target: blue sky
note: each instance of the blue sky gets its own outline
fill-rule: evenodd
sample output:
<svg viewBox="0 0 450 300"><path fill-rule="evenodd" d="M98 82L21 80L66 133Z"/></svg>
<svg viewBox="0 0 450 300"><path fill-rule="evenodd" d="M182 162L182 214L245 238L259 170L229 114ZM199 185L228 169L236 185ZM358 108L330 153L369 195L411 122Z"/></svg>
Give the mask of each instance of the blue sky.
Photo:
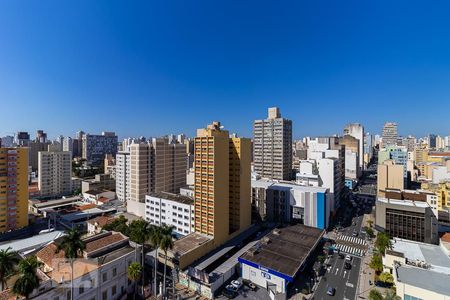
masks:
<svg viewBox="0 0 450 300"><path fill-rule="evenodd" d="M347 122L361 122L369 132L380 132L384 121L398 121L400 134L424 135L429 133L450 134L450 1L442 1L172 1L0 1L0 136L20 130L45 129L52 137L59 134L70 135L80 129L93 133L105 130L115 131L121 136L155 136L170 133L184 132L190 135L213 120L220 120L226 128L243 136L252 136L252 120L266 117L267 106L280 106L283 116L294 120L294 137L340 133Z"/></svg>

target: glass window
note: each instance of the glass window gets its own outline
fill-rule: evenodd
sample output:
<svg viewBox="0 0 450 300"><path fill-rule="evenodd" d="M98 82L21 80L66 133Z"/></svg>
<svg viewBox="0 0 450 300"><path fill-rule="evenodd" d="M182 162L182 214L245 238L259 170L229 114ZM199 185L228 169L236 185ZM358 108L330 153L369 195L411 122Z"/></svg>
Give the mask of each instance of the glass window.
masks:
<svg viewBox="0 0 450 300"><path fill-rule="evenodd" d="M108 281L107 280L107 273L106 272L102 274L103 283L104 282Z"/></svg>

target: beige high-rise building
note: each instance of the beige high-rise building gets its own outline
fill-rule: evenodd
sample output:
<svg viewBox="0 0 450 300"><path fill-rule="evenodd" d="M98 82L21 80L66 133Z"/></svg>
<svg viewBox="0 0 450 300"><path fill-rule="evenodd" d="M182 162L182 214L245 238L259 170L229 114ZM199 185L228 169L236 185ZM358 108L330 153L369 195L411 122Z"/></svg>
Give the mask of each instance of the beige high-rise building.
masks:
<svg viewBox="0 0 450 300"><path fill-rule="evenodd" d="M386 122L383 128L382 137L382 141L383 147L392 146L397 145L398 134L397 123L391 122Z"/></svg>
<svg viewBox="0 0 450 300"><path fill-rule="evenodd" d="M255 172L264 178L280 180L290 180L292 177L292 121L281 117L278 107L268 108L268 118L263 120L254 120L253 157Z"/></svg>
<svg viewBox="0 0 450 300"><path fill-rule="evenodd" d="M194 163L195 173L195 232L213 236L215 245L219 245L230 239L230 234L234 235L248 227L251 221L251 184L250 171L251 147L250 140L245 138L230 138L228 131L220 129L220 122L214 122L205 129L198 129L195 141L195 159Z"/></svg>
<svg viewBox="0 0 450 300"><path fill-rule="evenodd" d="M385 197L385 192L386 188L396 189L403 190L404 188L404 167L401 165L396 165L393 160L385 160L383 163L378 165L377 176L377 193L378 197Z"/></svg>
<svg viewBox="0 0 450 300"><path fill-rule="evenodd" d="M0 184L0 233L21 228L28 225L28 161L29 157L28 148L0 148L0 182L3 184Z"/></svg>
<svg viewBox="0 0 450 300"><path fill-rule="evenodd" d="M179 189L186 185L186 149L184 144L169 143L168 138L155 138L150 142L129 145L130 153L130 174L129 172L130 183L128 205L128 210L133 213L140 216L144 216L145 212L144 208L145 196L152 192L160 192L179 193Z"/></svg>
<svg viewBox="0 0 450 300"><path fill-rule="evenodd" d="M72 194L72 160L71 162L72 155L70 151L54 151L50 152L40 151L38 158L38 186L41 196L52 197L58 197Z"/></svg>

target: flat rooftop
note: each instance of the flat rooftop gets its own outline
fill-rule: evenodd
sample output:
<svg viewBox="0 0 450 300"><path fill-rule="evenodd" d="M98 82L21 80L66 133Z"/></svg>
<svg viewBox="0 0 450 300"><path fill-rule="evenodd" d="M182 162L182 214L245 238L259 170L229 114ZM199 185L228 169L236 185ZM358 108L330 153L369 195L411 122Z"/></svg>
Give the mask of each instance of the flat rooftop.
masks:
<svg viewBox="0 0 450 300"><path fill-rule="evenodd" d="M400 205L412 207L425 208L429 207L429 204L426 202L421 201L405 200L391 199L380 197L377 200L377 201L389 204Z"/></svg>
<svg viewBox="0 0 450 300"><path fill-rule="evenodd" d="M315 228L302 225L295 225L274 230L263 238L259 243L243 254L240 258L266 268L289 276L293 278L304 263L306 259L320 240L325 231Z"/></svg>
<svg viewBox="0 0 450 300"><path fill-rule="evenodd" d="M33 206L39 209L42 208L55 206L67 204L74 203L81 201L83 199L80 197L77 196L73 197L59 199L51 200L44 201L40 200L31 200Z"/></svg>
<svg viewBox="0 0 450 300"><path fill-rule="evenodd" d="M430 270L446 273L450 275L450 258L443 250L439 245L435 245L411 241L402 239L394 238L392 242L392 251L403 253L405 258L409 261L413 262L417 262L421 261L431 265Z"/></svg>
<svg viewBox="0 0 450 300"><path fill-rule="evenodd" d="M314 192L325 193L327 190L327 188L321 187L308 186L304 186L296 184L289 183L281 181L282 182L264 179L259 179L257 180L252 180L251 182L251 186L254 187L269 188L269 187L273 189L282 188L287 188L308 192ZM306 175L301 175L304 176Z"/></svg>
<svg viewBox="0 0 450 300"><path fill-rule="evenodd" d="M149 194L150 197L152 197L161 199L165 199L169 200L183 204L192 205L194 204L194 200L189 197L177 194L170 193L166 192L154 192Z"/></svg>
<svg viewBox="0 0 450 300"><path fill-rule="evenodd" d="M212 241L213 237L206 235L194 232L174 242L173 250L173 253L176 253L180 255L180 256L191 251L207 242Z"/></svg>
<svg viewBox="0 0 450 300"><path fill-rule="evenodd" d="M402 265L396 269L398 281L430 291L445 295L450 296L450 274L435 272L425 269L406 265Z"/></svg>

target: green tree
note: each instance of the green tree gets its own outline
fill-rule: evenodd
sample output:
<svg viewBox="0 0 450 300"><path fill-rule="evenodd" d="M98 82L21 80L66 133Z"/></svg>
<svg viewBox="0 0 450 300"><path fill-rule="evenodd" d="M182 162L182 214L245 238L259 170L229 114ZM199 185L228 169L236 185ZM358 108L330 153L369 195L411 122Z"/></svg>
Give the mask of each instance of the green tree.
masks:
<svg viewBox="0 0 450 300"><path fill-rule="evenodd" d="M144 249L145 243L149 240L152 230L152 229L148 222L144 220L135 220L130 223L129 227L130 239L134 242L141 245L142 249L141 253L142 271L142 291L144 295L145 272L145 266Z"/></svg>
<svg viewBox="0 0 450 300"><path fill-rule="evenodd" d="M104 230L111 231L116 231L128 236L130 235L130 230L128 224L127 226L128 219L126 218L122 215L121 215L117 218L116 218L111 222L107 224L103 227Z"/></svg>
<svg viewBox="0 0 450 300"><path fill-rule="evenodd" d="M370 228L372 228L373 222L372 220L367 220L367 224L368 223Z"/></svg>
<svg viewBox="0 0 450 300"><path fill-rule="evenodd" d="M163 236L163 234L161 228L156 226L153 226L150 231L149 241L154 248L155 249L154 264L154 289L155 297L157 294L158 287L157 284L157 280L158 252L161 240Z"/></svg>
<svg viewBox="0 0 450 300"><path fill-rule="evenodd" d="M324 255L320 255L317 257L317 261L321 263L322 264L323 264L325 260L325 256Z"/></svg>
<svg viewBox="0 0 450 300"><path fill-rule="evenodd" d="M166 294L166 279L167 259L167 252L170 248L170 251L173 247L173 243L172 236L171 234L167 234L168 233L166 230L166 234L163 235L163 236L160 242L160 247L164 253L165 254L164 265L163 285L163 298ZM172 227L167 227L167 229L170 228ZM164 228L163 231L164 233Z"/></svg>
<svg viewBox="0 0 450 300"><path fill-rule="evenodd" d="M134 299L136 298L137 290L137 282L141 277L141 275L143 271L142 266L137 262L132 262L128 267L127 271L127 275L130 280L134 282L134 286L135 290L134 295Z"/></svg>
<svg viewBox="0 0 450 300"><path fill-rule="evenodd" d="M66 259L69 259L71 267L71 293L72 299L74 294L74 261L82 252L86 247L85 242L81 239L82 233L78 228L73 228L66 231L66 235L63 237L61 242L57 246L57 250L58 252L62 250L64 251L64 255Z"/></svg>
<svg viewBox="0 0 450 300"><path fill-rule="evenodd" d="M374 232L372 228L370 227L366 227L366 229L365 229L368 236L368 237L372 239L374 236Z"/></svg>
<svg viewBox="0 0 450 300"><path fill-rule="evenodd" d="M37 275L37 269L40 267L41 263L37 260L36 256L30 256L26 258L19 261L18 266L19 276L17 280L16 280L12 289L13 293L17 295L22 296L28 299L29 295L33 292L33 290L39 287L39 278Z"/></svg>
<svg viewBox="0 0 450 300"><path fill-rule="evenodd" d="M392 247L392 243L388 234L381 232L379 233L378 234L375 243L375 245L379 252L384 256L386 248L387 249L391 249Z"/></svg>
<svg viewBox="0 0 450 300"><path fill-rule="evenodd" d="M381 293L376 289L372 289L369 294L369 300L383 300L383 297Z"/></svg>
<svg viewBox="0 0 450 300"><path fill-rule="evenodd" d="M397 296L393 290L387 290L384 297L384 300L401 300L401 297Z"/></svg>
<svg viewBox="0 0 450 300"><path fill-rule="evenodd" d="M11 252L11 247L6 248L8 249L4 249L0 250L0 279L1 287L0 291L3 291L7 286L7 281L8 277L14 273L14 269L17 264L18 264L19 260L19 259L16 252L12 251Z"/></svg>
<svg viewBox="0 0 450 300"><path fill-rule="evenodd" d="M380 254L374 254L370 262L369 267L373 269L376 273L379 273L383 271L383 269L382 258Z"/></svg>
<svg viewBox="0 0 450 300"><path fill-rule="evenodd" d="M391 286L394 282L394 280L393 275L387 272L384 272L379 275L379 280L387 284L391 284Z"/></svg>

